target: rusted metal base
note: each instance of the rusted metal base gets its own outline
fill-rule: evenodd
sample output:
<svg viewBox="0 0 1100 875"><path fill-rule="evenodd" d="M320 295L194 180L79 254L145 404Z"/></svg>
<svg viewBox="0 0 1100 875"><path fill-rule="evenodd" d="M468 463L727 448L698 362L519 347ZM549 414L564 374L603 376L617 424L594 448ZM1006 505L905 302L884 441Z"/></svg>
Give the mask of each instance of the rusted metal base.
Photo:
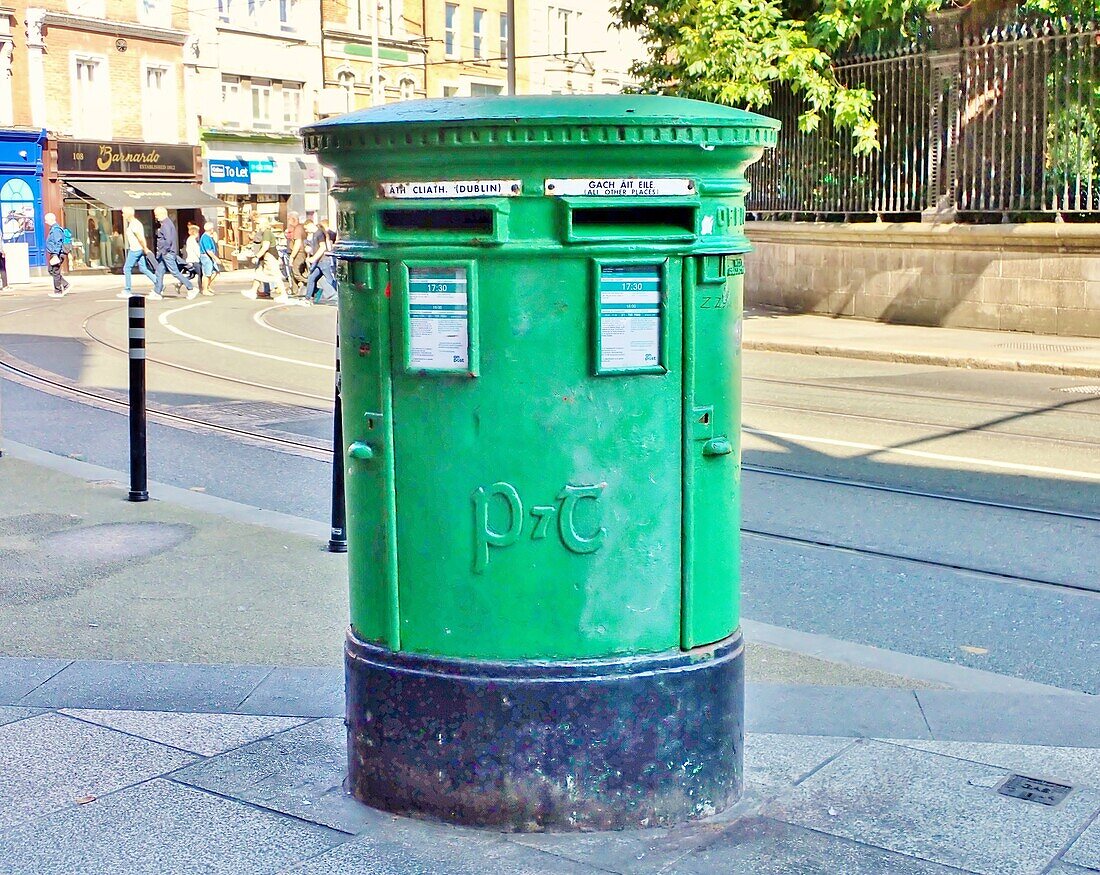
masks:
<svg viewBox="0 0 1100 875"><path fill-rule="evenodd" d="M668 825L715 814L740 799L742 787L744 684L741 633L708 647L653 656L568 662L503 663L441 658L392 651L360 641L349 631L345 652L350 792L363 802L384 810L509 831L599 830Z"/></svg>

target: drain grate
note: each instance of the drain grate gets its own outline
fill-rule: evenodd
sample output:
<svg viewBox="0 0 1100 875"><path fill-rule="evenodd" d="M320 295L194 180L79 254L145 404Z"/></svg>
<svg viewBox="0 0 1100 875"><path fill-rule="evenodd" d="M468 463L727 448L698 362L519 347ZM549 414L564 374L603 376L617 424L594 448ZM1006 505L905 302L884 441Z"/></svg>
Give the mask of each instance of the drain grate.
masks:
<svg viewBox="0 0 1100 875"><path fill-rule="evenodd" d="M996 348L1008 350L1050 352L1079 352L1084 351L1089 348L1081 345L1051 343L1022 341L1016 341L1007 343L998 344Z"/></svg>
<svg viewBox="0 0 1100 875"><path fill-rule="evenodd" d="M1085 385L1081 386L1061 387L1055 387L1054 391L1073 394L1092 395L1100 395L1100 385Z"/></svg>
<svg viewBox="0 0 1100 875"><path fill-rule="evenodd" d="M997 792L1003 795L1048 806L1055 806L1061 803L1069 794L1073 790L1072 786L1015 774L1010 776L997 788Z"/></svg>

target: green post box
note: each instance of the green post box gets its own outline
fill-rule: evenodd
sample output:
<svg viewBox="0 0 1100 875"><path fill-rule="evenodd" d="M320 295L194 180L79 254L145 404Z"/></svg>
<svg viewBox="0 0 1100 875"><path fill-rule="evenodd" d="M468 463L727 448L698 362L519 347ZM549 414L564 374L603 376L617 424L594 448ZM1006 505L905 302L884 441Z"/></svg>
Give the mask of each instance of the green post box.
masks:
<svg viewBox="0 0 1100 875"><path fill-rule="evenodd" d="M743 646L739 628L740 373L745 167L776 143L777 121L735 109L682 99L650 96L577 96L414 101L375 108L312 125L305 145L337 173L341 336L351 615L346 647L349 788L360 800L386 809L514 830L604 828L663 824L714 814L740 797L742 768Z"/></svg>

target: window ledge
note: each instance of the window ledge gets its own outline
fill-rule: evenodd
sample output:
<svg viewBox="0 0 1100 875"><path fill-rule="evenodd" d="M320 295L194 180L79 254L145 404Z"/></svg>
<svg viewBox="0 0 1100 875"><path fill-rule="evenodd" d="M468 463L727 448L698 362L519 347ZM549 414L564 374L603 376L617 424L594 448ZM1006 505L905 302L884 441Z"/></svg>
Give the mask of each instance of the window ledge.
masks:
<svg viewBox="0 0 1100 875"><path fill-rule="evenodd" d="M131 37L169 43L182 46L186 41L188 35L186 31L132 22L119 21L74 14L50 11L44 15L45 26L73 29L119 37Z"/></svg>
<svg viewBox="0 0 1100 875"><path fill-rule="evenodd" d="M271 39L286 43L291 43L297 45L304 45L308 42L306 38L298 35L292 31L279 30L278 32L267 32L234 23L227 23L220 20L216 25L218 32L230 33Z"/></svg>

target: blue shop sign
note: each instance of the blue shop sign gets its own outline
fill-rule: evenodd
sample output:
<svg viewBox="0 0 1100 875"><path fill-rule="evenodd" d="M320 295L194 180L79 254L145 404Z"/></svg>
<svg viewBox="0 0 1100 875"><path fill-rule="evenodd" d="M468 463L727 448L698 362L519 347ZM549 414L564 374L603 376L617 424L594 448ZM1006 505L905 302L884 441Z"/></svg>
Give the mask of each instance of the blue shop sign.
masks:
<svg viewBox="0 0 1100 875"><path fill-rule="evenodd" d="M251 162L239 159L211 159L207 162L209 179L213 183L228 183L251 184Z"/></svg>

